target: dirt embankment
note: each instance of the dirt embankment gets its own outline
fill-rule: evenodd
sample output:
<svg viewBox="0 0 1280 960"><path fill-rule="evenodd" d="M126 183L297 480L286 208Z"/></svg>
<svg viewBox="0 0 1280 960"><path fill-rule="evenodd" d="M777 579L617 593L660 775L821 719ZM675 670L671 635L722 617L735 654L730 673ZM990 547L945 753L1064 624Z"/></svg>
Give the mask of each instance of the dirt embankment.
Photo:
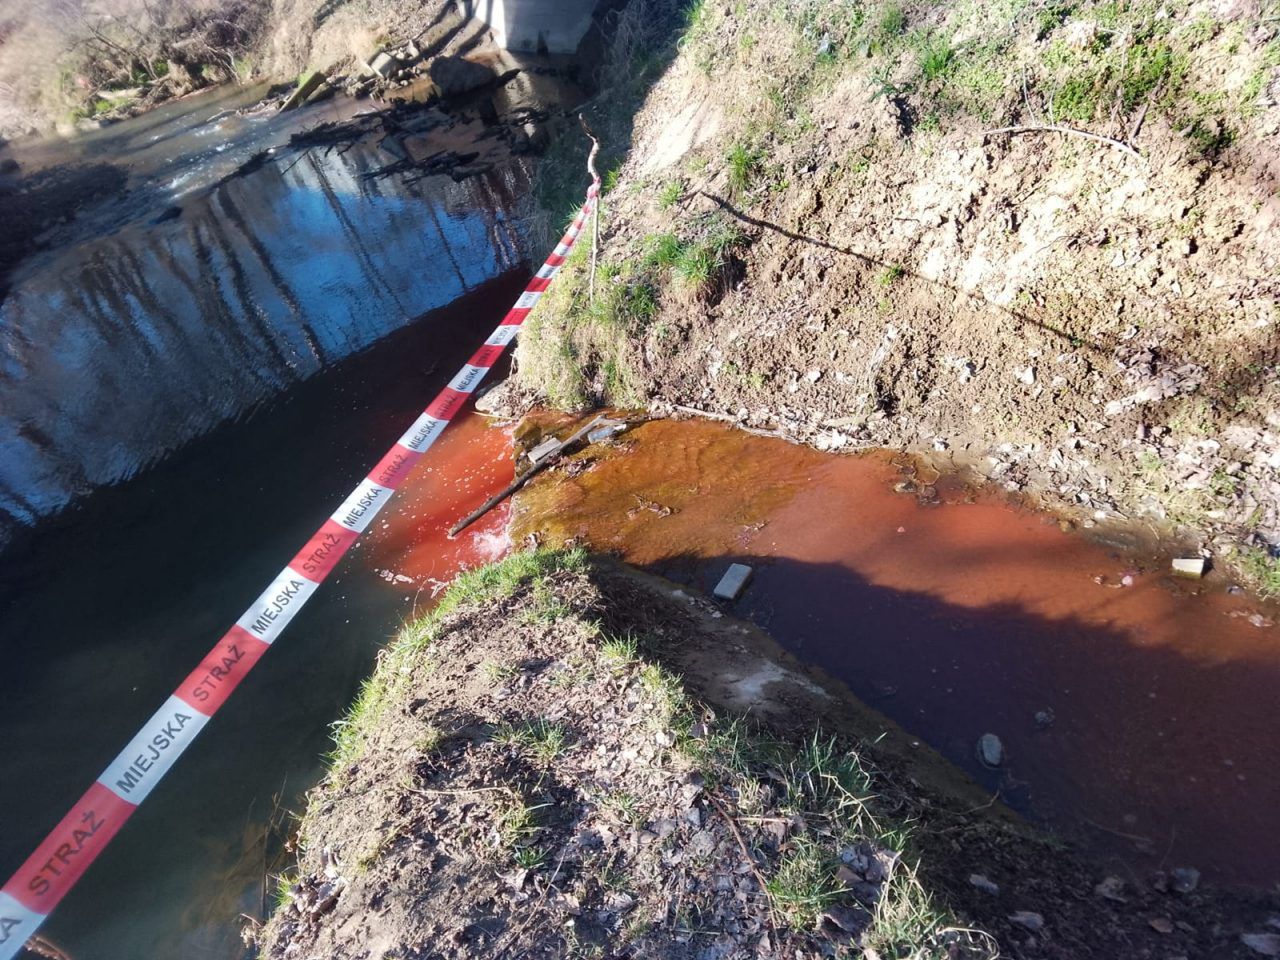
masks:
<svg viewBox="0 0 1280 960"><path fill-rule="evenodd" d="M671 62L624 125L615 120L617 97L597 98L593 122L620 143L624 161L607 175L595 301L589 299L586 244L533 314L520 348L520 380L532 394L568 408L604 401L669 413L683 405L840 451L881 445L924 451L1013 489L1033 489L1088 523L1125 517L1193 538L1215 561L1242 571L1265 591L1280 593L1280 335L1280 152L1280 39L1274 18L1251 4L900 4L824 3L695 4Z"/></svg>
<svg viewBox="0 0 1280 960"><path fill-rule="evenodd" d="M405 629L340 729L331 775L313 794L300 831L299 873L282 878L278 910L256 937L263 957L820 957L1102 957L1249 957L1240 935L1263 928L1266 906L1174 884L1113 878L1033 834L888 721L799 666L756 629L661 580L573 553L524 553L459 579L434 615Z"/></svg>

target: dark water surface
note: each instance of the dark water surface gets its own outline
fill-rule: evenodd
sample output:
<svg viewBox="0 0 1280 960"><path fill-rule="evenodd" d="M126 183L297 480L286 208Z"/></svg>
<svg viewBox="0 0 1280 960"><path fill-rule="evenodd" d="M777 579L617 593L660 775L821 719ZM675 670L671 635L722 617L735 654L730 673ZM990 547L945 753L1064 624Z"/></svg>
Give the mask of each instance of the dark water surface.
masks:
<svg viewBox="0 0 1280 960"><path fill-rule="evenodd" d="M0 792L0 869L7 877L274 574L398 436L523 287L523 273L496 280L261 409L244 422L226 426L131 483L100 491L73 512L23 538L5 558L0 610L7 665L0 683L0 717L7 774ZM320 756L329 748L329 724L346 709L379 648L406 617L428 605L433 583L501 552L503 515L494 514L461 541L445 542L445 530L511 478L510 437L475 417L456 423L328 581L47 923L44 932L76 958L238 957L238 914L259 915L262 880L281 837L267 835L275 801L289 808L320 773ZM398 582L409 539L434 565Z"/></svg>
<svg viewBox="0 0 1280 960"><path fill-rule="evenodd" d="M225 180L246 158L300 126L331 118L332 109L261 123L218 113L249 95L218 95L131 121L63 149L84 159L104 150L130 167L130 191L89 203L47 250L20 266L0 307L0 633L6 666L0 677L0 873L7 877L500 320L527 280L515 203L528 181L520 161L466 181L365 177L387 161L368 146L283 156ZM78 960L239 957L240 914L260 917L285 830L278 823L318 776L331 722L345 710L378 649L405 618L429 605L436 583L504 551L504 512L496 512L458 541L446 541L445 529L511 479L510 436L472 416L455 423L317 595L48 922L43 933Z"/></svg>
<svg viewBox="0 0 1280 960"><path fill-rule="evenodd" d="M410 322L523 263L522 236L513 212L529 181L524 162L512 161L487 174L457 183L446 177L373 176L392 160L371 142L340 149L283 150L241 175L229 176L243 161L285 138L291 127L329 119L336 108L324 105L304 114L253 120L225 114L230 104L222 94L170 118L147 116L98 132L91 144L62 148L74 153L122 151L131 177L125 190L110 190L80 211L60 242L17 269L0 307L0 545L18 527L54 512L95 487L125 480L228 419L233 419Z"/></svg>
<svg viewBox="0 0 1280 960"><path fill-rule="evenodd" d="M1115 873L1193 865L1213 880L1268 888L1280 880L1280 835L1274 828L1280 785L1274 706L1280 679L1280 610L1228 591L1221 579L1191 584L1168 577L1168 557L1116 550L1121 532L1065 533L1051 516L1021 508L996 494L941 481L929 505L893 490L902 475L888 453L836 457L704 422L645 423L616 451L574 478L552 474L526 488L512 537L536 529L574 538L709 592L732 560L752 564L756 575L733 610L758 622L800 657L841 679L857 694L943 753L1011 805L1113 859ZM976 757L976 742L988 731L1002 738L1008 759L998 771L984 768Z"/></svg>

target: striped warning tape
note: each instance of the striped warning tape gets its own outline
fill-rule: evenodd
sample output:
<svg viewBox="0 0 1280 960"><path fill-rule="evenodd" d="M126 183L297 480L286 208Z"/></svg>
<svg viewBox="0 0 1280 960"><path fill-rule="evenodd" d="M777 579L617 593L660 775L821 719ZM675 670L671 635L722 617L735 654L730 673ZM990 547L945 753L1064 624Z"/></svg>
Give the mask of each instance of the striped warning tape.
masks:
<svg viewBox="0 0 1280 960"><path fill-rule="evenodd" d="M0 960L13 958L162 778L315 591L458 412L512 339L565 260L598 200L599 180L594 176L584 204L566 233L494 332L388 452L145 725L0 891Z"/></svg>

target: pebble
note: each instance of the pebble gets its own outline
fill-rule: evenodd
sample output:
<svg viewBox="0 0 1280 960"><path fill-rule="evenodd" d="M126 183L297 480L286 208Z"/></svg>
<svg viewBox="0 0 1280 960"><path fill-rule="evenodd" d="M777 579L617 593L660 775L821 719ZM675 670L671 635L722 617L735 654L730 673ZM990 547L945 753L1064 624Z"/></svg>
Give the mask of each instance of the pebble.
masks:
<svg viewBox="0 0 1280 960"><path fill-rule="evenodd" d="M1125 882L1120 878L1115 876L1109 876L1095 886L1094 890L1095 894L1105 899L1120 903L1128 902L1122 894Z"/></svg>
<svg viewBox="0 0 1280 960"><path fill-rule="evenodd" d="M1034 933L1040 932L1044 926L1044 920L1041 914L1031 911L1019 911L1010 915L1008 919L1015 924L1022 927L1027 930Z"/></svg>
<svg viewBox="0 0 1280 960"><path fill-rule="evenodd" d="M984 765L994 768L1000 766L1004 758L1004 750L1002 742L998 736L992 733L985 733L979 738L976 749L977 757Z"/></svg>
<svg viewBox="0 0 1280 960"><path fill-rule="evenodd" d="M1280 957L1280 935L1267 933L1242 933L1240 937L1241 942L1255 952L1266 957Z"/></svg>
<svg viewBox="0 0 1280 960"><path fill-rule="evenodd" d="M977 889L983 892L994 896L999 894L999 886L984 875L980 874L971 874L968 879L970 884Z"/></svg>
<svg viewBox="0 0 1280 960"><path fill-rule="evenodd" d="M1174 891L1181 894L1188 894L1192 892L1198 887L1200 880L1200 873L1197 869L1190 867L1178 867L1171 870L1171 886Z"/></svg>

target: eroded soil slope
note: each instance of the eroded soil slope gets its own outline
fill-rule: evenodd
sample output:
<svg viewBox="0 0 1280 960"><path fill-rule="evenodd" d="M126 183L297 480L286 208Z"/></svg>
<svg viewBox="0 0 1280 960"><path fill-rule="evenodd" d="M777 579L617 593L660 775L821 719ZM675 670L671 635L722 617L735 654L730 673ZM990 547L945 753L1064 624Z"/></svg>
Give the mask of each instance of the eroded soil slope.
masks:
<svg viewBox="0 0 1280 960"><path fill-rule="evenodd" d="M535 311L521 353L522 382L535 394L567 408L602 399L669 412L680 404L841 451L871 445L929 450L1014 489L1034 488L1089 519L1126 517L1192 533L1218 561L1244 570L1266 589L1280 590L1280 433L1278 355L1280 48L1275 18L1253 4L1033 4L827 3L700 5L633 123L610 126L615 100L597 99L594 122L620 141L625 162L607 178L595 298L588 293L586 249Z"/></svg>

